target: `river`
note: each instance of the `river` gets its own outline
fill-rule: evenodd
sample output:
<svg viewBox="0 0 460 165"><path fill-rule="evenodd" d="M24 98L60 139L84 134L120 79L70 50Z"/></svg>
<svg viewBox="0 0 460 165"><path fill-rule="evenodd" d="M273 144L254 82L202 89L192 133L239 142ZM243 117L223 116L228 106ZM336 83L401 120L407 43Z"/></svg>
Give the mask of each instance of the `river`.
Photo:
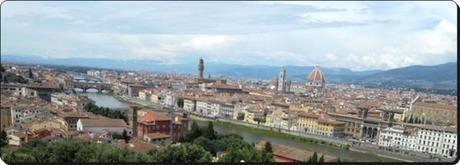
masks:
<svg viewBox="0 0 460 165"><path fill-rule="evenodd" d="M243 137L245 141L250 143L254 142L255 143L260 140L263 139L267 140L273 143L279 144L306 150L315 151L319 153L323 153L331 155L338 157L342 160L345 159L349 161L370 162L394 162L398 160L389 159L372 154L363 153L340 149L323 145L313 144L300 142L283 138L271 137L263 136L240 127L227 128L217 126L219 125L214 125L215 131L220 134L228 134L232 133L237 134ZM125 102L120 101L110 95L106 93L101 93L90 92L86 93L77 93L79 94L88 96L91 99L95 101L96 105L101 106L118 109L128 109L130 104ZM207 126L207 121L195 120L199 126Z"/></svg>

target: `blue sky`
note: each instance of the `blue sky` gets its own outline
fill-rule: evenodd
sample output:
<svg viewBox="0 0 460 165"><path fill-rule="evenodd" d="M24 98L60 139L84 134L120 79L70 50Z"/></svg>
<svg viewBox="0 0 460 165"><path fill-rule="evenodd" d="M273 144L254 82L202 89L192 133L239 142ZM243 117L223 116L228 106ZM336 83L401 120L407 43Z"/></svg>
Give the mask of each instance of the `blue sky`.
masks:
<svg viewBox="0 0 460 165"><path fill-rule="evenodd" d="M412 65L431 65L457 61L457 30L456 5L452 2L360 2L356 1L336 2L289 2L285 1L253 2L236 1L232 2L85 2L14 2L8 1L1 6L1 55L11 54L40 56L54 58L84 57L88 58L141 59L158 61L169 64L177 64L194 61L201 57L208 61L232 64L257 65L319 65L327 67L345 67L353 70L388 69Z"/></svg>

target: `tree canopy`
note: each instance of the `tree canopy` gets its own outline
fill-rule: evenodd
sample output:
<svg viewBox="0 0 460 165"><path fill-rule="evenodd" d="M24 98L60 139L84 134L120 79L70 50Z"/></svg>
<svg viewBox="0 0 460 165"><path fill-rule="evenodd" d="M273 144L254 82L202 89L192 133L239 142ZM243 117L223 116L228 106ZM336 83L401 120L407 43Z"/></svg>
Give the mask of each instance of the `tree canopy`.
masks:
<svg viewBox="0 0 460 165"><path fill-rule="evenodd" d="M123 112L104 107L100 107L92 103L88 103L84 108L86 111L91 112L95 114L104 116L115 119L122 119L126 122L128 121L127 114L126 116Z"/></svg>

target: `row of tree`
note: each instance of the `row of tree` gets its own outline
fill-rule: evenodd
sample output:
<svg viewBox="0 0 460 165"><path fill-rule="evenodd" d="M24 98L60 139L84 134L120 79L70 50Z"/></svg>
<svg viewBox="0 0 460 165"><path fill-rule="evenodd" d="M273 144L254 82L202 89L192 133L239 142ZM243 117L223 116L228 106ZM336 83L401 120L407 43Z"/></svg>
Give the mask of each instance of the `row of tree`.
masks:
<svg viewBox="0 0 460 165"><path fill-rule="evenodd" d="M193 122L191 126L191 130L186 134L182 137L180 141L184 143L191 143L203 147L207 151L208 151L214 156L220 156L219 161L224 162L240 162L242 159L246 162L272 162L272 153L271 144L266 145L264 150L260 151L256 150L254 144L250 144L244 141L242 137L236 134L222 135L217 134L214 130L212 122L209 122L207 128L200 128L196 122Z"/></svg>
<svg viewBox="0 0 460 165"><path fill-rule="evenodd" d="M122 112L117 110L113 110L109 108L105 107L100 107L92 103L88 103L84 108L86 111L91 112L95 114L104 116L115 119L123 119L126 123L128 120L128 119L126 115Z"/></svg>
<svg viewBox="0 0 460 165"><path fill-rule="evenodd" d="M211 121L206 128L200 128L194 121L191 131L181 138L181 143L173 144L161 149L154 149L146 153L134 151L128 148L119 147L108 144L102 144L70 138L57 140L52 142L44 141L32 141L20 147L1 147L0 154L1 159L8 163L19 162L211 162L213 157L219 157L219 162L240 162L243 160L246 162L271 162L273 156L271 142L266 143L263 149L256 150L254 143L250 144L244 141L242 137L236 134L222 135L217 134L214 129ZM318 160L316 152L307 162L315 162L320 163L325 161L322 155Z"/></svg>
<svg viewBox="0 0 460 165"><path fill-rule="evenodd" d="M76 139L61 139L53 142L48 142L35 140L25 144L19 148L13 147L6 147L1 149L1 159L7 163L20 162L146 162L152 160L147 154L133 151L126 148L117 147L107 144L100 144L92 142L83 141Z"/></svg>

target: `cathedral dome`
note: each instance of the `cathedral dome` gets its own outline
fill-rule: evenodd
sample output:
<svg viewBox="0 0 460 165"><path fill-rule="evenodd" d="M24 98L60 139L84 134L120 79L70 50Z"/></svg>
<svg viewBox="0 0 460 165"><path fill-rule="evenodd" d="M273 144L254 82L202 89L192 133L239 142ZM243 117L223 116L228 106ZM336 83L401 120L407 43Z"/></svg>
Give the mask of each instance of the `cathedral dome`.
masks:
<svg viewBox="0 0 460 165"><path fill-rule="evenodd" d="M323 72L319 69L319 66L315 66L315 67L312 72L310 72L309 76L308 74L307 81L310 82L318 82L322 84L323 83L325 83L325 80Z"/></svg>

